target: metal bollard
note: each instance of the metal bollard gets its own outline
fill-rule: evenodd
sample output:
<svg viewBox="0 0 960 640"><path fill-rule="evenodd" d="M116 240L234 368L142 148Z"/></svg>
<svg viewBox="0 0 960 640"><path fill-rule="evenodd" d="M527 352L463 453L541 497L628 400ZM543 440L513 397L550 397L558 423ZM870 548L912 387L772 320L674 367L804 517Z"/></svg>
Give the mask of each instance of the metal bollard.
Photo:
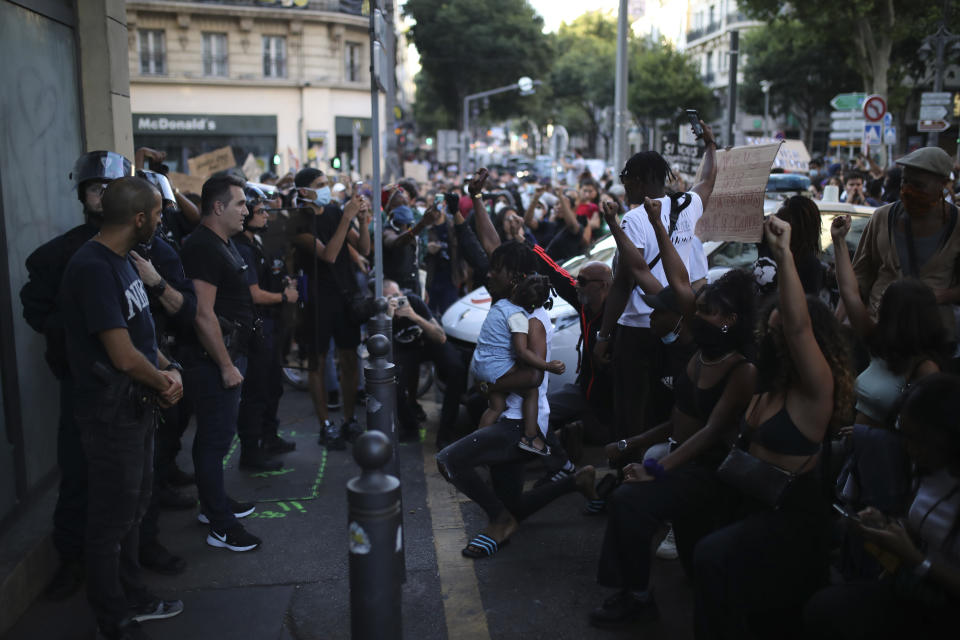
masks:
<svg viewBox="0 0 960 640"><path fill-rule="evenodd" d="M362 470L360 476L347 482L349 541L349 567L351 622L351 639L356 640L399 640L402 636L401 613L401 593L403 542L401 517L402 513L400 483L397 477L384 473L383 468L389 461L393 453L389 438L383 433L368 431L359 437L353 447L353 455Z"/></svg>
<svg viewBox="0 0 960 640"><path fill-rule="evenodd" d="M396 366L387 359L389 348L389 340L380 333L367 338L367 347L369 354L368 364L364 369L365 388L367 393L366 409L367 413L366 425L368 430L380 431L388 437L392 444L393 458L390 469L391 473L399 478L397 451L398 437L396 415Z"/></svg>
<svg viewBox="0 0 960 640"><path fill-rule="evenodd" d="M386 313L388 305L386 297L379 297L374 302L377 312L367 323L369 330L369 335L373 336L378 334L387 338L389 345L386 359L393 363L392 339L393 321Z"/></svg>

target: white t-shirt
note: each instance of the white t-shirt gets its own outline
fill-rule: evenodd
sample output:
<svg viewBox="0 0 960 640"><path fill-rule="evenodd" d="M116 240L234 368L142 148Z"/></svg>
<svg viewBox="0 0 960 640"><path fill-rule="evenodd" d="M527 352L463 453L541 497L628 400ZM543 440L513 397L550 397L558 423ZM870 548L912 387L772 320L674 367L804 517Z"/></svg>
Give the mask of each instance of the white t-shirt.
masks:
<svg viewBox="0 0 960 640"><path fill-rule="evenodd" d="M538 424L543 435L547 433L549 422L550 408L547 399L547 391L549 384L549 373L545 373L543 380L539 388L539 395ZM551 358L551 344L553 332L553 326L546 309L538 308L529 316L540 320L546 332L546 355L545 360L549 362ZM510 394L506 400L506 409L502 417L513 419L522 420L522 397L516 394Z"/></svg>
<svg viewBox="0 0 960 640"><path fill-rule="evenodd" d="M689 275L691 283L707 277L709 269L708 260L706 253L701 240L695 234L692 239L692 244L689 271Z"/></svg>
<svg viewBox="0 0 960 640"><path fill-rule="evenodd" d="M703 214L703 206L700 197L694 192L689 192L692 201L681 211L671 238L692 280L707 274L701 267L691 267L691 257L694 247L694 231L697 222ZM660 253L655 233L642 204L628 212L622 220L621 226L627 236L639 249L648 263L655 259ZM623 313L618 321L620 325L649 328L651 308L642 301L640 287L635 287L628 300ZM667 195L659 199L662 204L661 219L665 228L669 229L671 205L671 200ZM652 274L665 287L667 282L661 258L652 269ZM701 244L700 253L704 252Z"/></svg>

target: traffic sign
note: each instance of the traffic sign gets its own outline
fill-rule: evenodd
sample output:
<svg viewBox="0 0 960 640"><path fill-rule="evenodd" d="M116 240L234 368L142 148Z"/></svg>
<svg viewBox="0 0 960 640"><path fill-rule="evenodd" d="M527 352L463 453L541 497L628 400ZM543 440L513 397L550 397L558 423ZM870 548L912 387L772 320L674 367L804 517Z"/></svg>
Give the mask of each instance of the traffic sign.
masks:
<svg viewBox="0 0 960 640"><path fill-rule="evenodd" d="M925 105L920 107L919 118L922 120L940 120L946 118L948 111L947 106L943 105Z"/></svg>
<svg viewBox="0 0 960 640"><path fill-rule="evenodd" d="M885 115L884 114L883 121L884 125L888 127L892 125L893 121L893 117L891 112L888 111Z"/></svg>
<svg viewBox="0 0 960 640"><path fill-rule="evenodd" d="M878 95L871 95L864 100L862 109L865 119L872 122L876 122L882 120L887 110L887 106L883 97Z"/></svg>
<svg viewBox="0 0 960 640"><path fill-rule="evenodd" d="M933 120L922 120L918 121L917 132L941 132L947 130L950 126L947 121L935 119Z"/></svg>
<svg viewBox="0 0 960 640"><path fill-rule="evenodd" d="M886 145L897 145L897 131L896 127L888 126L890 127L884 127L883 136L883 143Z"/></svg>
<svg viewBox="0 0 960 640"><path fill-rule="evenodd" d="M836 131L830 133L830 140L833 141L837 140L860 141L863 135L863 127L857 130L843 131L838 132Z"/></svg>
<svg viewBox="0 0 960 640"><path fill-rule="evenodd" d="M867 97L867 93L843 93L833 97L830 102L831 107L838 110L857 110L862 108L863 104Z"/></svg>
<svg viewBox="0 0 960 640"><path fill-rule="evenodd" d="M866 145L877 145L882 144L882 125L879 123L869 123L864 126L863 133L863 139Z"/></svg>
<svg viewBox="0 0 960 640"><path fill-rule="evenodd" d="M921 106L932 105L950 105L952 97L949 92L925 92L921 94Z"/></svg>
<svg viewBox="0 0 960 640"><path fill-rule="evenodd" d="M861 118L862 119L853 119L847 120L839 119L831 121L831 131L848 131L852 130L861 131L867 122Z"/></svg>

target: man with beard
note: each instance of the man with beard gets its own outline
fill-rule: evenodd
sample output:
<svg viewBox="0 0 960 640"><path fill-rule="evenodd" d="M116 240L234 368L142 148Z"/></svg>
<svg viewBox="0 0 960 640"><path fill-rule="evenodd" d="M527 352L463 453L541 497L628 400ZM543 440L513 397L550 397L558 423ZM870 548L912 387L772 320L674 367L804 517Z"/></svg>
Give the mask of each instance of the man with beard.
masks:
<svg viewBox="0 0 960 640"><path fill-rule="evenodd" d="M895 161L903 168L900 200L876 210L865 228L854 257L853 265L861 295L868 303L871 315L875 319L882 295L892 281L909 277L917 278L934 290L950 340L956 340L956 326L952 307L960 302L960 273L957 268L960 257L960 230L957 207L945 202L943 193L952 169L952 158L939 147L924 147Z"/></svg>
<svg viewBox="0 0 960 640"><path fill-rule="evenodd" d="M57 302L64 271L73 254L99 230L103 214L101 196L111 181L131 174L131 163L121 155L110 151L93 151L79 156L70 175L83 209L84 223L57 237L35 250L26 260L29 279L20 292L24 318L33 329L45 336L47 347L45 357L50 369L60 382L60 414L57 443L57 460L61 473L59 493L54 513L53 543L60 557L60 567L44 593L52 600L64 599L73 593L82 582L82 555L87 507L87 469L79 430L73 416L73 398L74 382L69 370L65 348L64 319Z"/></svg>
<svg viewBox="0 0 960 640"><path fill-rule="evenodd" d="M138 576L139 523L149 502L152 481L154 432L158 406L169 407L179 402L184 391L178 365L159 352L147 292L128 255L137 244L151 240L161 219L161 195L143 178L127 177L115 181L104 191L100 232L76 251L64 272L61 306L73 312L66 329L67 360L75 382L74 411L88 465L88 516L84 549L88 598L95 614L101 636L111 640L140 638L139 621L177 616L183 609L182 601L162 601L148 593Z"/></svg>

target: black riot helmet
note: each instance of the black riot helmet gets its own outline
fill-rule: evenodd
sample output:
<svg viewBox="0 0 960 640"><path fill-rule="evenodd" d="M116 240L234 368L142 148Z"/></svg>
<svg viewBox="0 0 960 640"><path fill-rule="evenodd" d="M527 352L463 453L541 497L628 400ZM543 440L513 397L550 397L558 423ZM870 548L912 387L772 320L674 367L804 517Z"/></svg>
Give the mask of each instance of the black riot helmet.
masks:
<svg viewBox="0 0 960 640"><path fill-rule="evenodd" d="M263 191L258 184L247 182L244 188L244 192L248 214L244 219L243 224L244 230L247 230L254 216L254 211L257 206L266 205L272 200Z"/></svg>
<svg viewBox="0 0 960 640"><path fill-rule="evenodd" d="M108 182L123 177L133 175L132 164L123 155L111 151L99 150L86 153L78 158L69 176L81 202L85 201L80 187L86 182L94 180Z"/></svg>
<svg viewBox="0 0 960 640"><path fill-rule="evenodd" d="M176 198L171 184L166 176L160 173L148 170L138 170L137 175L151 183L161 194L164 208L171 206L176 206Z"/></svg>

